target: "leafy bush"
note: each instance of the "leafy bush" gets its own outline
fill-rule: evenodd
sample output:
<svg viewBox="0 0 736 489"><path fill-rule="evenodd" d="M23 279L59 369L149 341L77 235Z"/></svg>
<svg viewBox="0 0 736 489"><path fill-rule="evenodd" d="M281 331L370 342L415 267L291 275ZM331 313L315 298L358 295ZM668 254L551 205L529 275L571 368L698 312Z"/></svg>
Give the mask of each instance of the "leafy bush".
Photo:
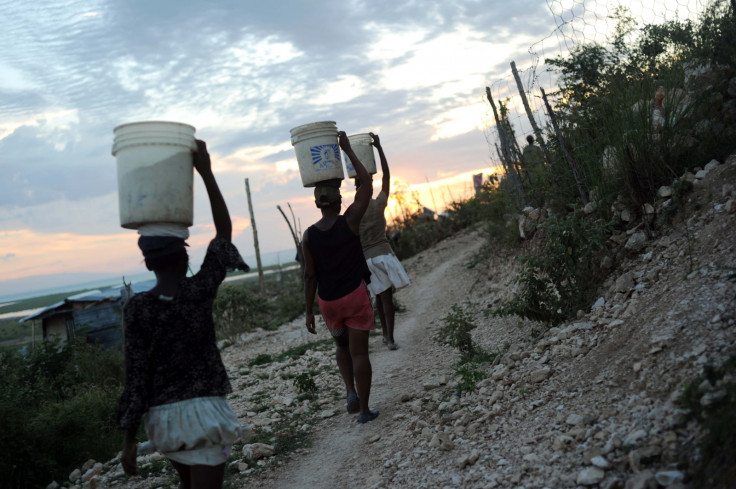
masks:
<svg viewBox="0 0 736 489"><path fill-rule="evenodd" d="M282 273L279 277L271 279L278 280L267 285L268 290L274 291L264 295L257 288L257 282L245 280L240 283L227 284L221 287L213 304L213 314L218 338L234 340L238 335L260 328L268 330L276 329L282 324L292 320L304 312L303 295L300 279L297 272L290 271Z"/></svg>
<svg viewBox="0 0 736 489"><path fill-rule="evenodd" d="M90 458L103 459L112 458L122 445L122 434L116 423L117 404L124 382L123 354L118 348L105 350L80 342L71 342L62 345L57 340L38 343L32 352L24 356L13 352L0 354L0 417L3 421L3 428L0 432L0 441L4 454L0 459L0 486L10 488L43 487L53 480L62 481L75 468Z"/></svg>
<svg viewBox="0 0 736 489"><path fill-rule="evenodd" d="M476 347L472 339L471 331L477 327L472 321L472 317L460 307L456 304L453 304L450 311L443 320L444 324L439 330L438 339L448 343L459 351L461 356L461 363L469 361L475 356L476 351Z"/></svg>
<svg viewBox="0 0 736 489"><path fill-rule="evenodd" d="M303 372L295 376L293 382L299 393L306 398L311 399L315 397L318 389L316 384L311 374L307 372Z"/></svg>
<svg viewBox="0 0 736 489"><path fill-rule="evenodd" d="M599 253L603 248L608 234L608 226L596 220L590 220L579 214L570 214L561 218L551 218L542 224L544 235L544 243L537 253L524 255L521 259L523 268L517 280L520 289L511 300L495 310L494 314L502 316L515 314L529 319L557 324L568 318L575 317L578 310L588 308L594 295L602 273L598 265Z"/></svg>
<svg viewBox="0 0 736 489"><path fill-rule="evenodd" d="M450 311L443 320L444 324L439 330L435 340L442 343L448 343L460 352L460 359L458 363L456 373L461 377L457 389L458 394L475 391L476 383L487 376L481 366L495 359L495 354L489 354L475 344L472 338L471 331L476 328L471 315L456 304L453 304Z"/></svg>
<svg viewBox="0 0 736 489"><path fill-rule="evenodd" d="M736 356L732 356L721 367L715 368L711 366L705 367L703 375L688 385L678 400L679 405L688 412L688 418L697 420L703 427L705 433L700 442L701 456L691 471L694 487L734 487L736 483L736 417L732 416L736 408L736 383L733 379L736 372ZM698 388L706 379L721 396L715 396L713 402L704 406L701 400L704 394Z"/></svg>

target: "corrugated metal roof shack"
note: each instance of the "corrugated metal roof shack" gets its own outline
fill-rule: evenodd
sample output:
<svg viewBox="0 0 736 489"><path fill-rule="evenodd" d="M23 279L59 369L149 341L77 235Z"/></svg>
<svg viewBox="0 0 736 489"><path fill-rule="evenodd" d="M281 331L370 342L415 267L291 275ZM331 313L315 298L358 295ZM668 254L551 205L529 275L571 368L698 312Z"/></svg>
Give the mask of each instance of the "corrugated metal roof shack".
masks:
<svg viewBox="0 0 736 489"><path fill-rule="evenodd" d="M123 340L122 327L122 309L127 299L128 293L125 286L82 293L68 297L62 301L58 302L20 320L21 323L31 321L34 329L37 321L41 322L43 339L58 338L63 342L82 336L87 342L101 345L107 347L121 344ZM131 294L135 294L149 290L155 285L155 280L130 284Z"/></svg>

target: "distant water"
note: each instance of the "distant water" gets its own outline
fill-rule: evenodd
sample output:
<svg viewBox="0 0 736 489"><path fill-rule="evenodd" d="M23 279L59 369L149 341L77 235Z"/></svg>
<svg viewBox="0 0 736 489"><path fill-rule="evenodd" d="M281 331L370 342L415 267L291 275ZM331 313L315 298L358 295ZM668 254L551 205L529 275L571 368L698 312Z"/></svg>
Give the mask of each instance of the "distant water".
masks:
<svg viewBox="0 0 736 489"><path fill-rule="evenodd" d="M46 289L34 290L25 292L9 294L0 294L0 306L4 305L11 302L37 297L61 293L95 289L101 289L122 286L123 277L126 282L133 283L155 279L155 275L151 272L146 273L120 276L75 283ZM292 249L275 252L265 253L261 255L262 263L263 267L293 262L295 258L295 251ZM256 261L255 256L246 256L245 261L255 270Z"/></svg>
<svg viewBox="0 0 736 489"><path fill-rule="evenodd" d="M126 282L133 283L142 281L155 279L155 275L151 272L134 275L113 277L86 282L82 282L61 286L45 289L36 290L15 294L0 295L0 306L5 305L10 302L16 302L20 300L61 293L93 289L104 289L123 285L122 283L123 277Z"/></svg>
<svg viewBox="0 0 736 489"><path fill-rule="evenodd" d="M122 286L123 277L127 283L137 283L156 279L154 273L145 273L136 275L85 282L77 284L14 295L0 296L0 307L25 299L67 292L75 292L85 290L104 289ZM228 282L258 275L255 269L248 273L228 277L223 281ZM283 268L282 271L291 270L298 268L298 264L293 264ZM17 315L21 313L9 313L5 314L0 314L0 319ZM269 270L264 273L269 274L277 272L279 270ZM29 311L23 311L29 314L35 312L35 310Z"/></svg>

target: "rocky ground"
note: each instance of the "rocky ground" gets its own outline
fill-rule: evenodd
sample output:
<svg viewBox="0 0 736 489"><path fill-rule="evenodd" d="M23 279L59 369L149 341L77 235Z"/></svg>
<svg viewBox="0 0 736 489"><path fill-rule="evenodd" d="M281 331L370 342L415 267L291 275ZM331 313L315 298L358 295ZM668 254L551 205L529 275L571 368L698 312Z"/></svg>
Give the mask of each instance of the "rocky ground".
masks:
<svg viewBox="0 0 736 489"><path fill-rule="evenodd" d="M413 284L396 295L406 310L397 316L397 351L388 351L374 335L371 348L374 377L371 405L382 412L374 422L359 426L344 410L344 394L325 329L315 337L305 331L302 317L274 332L255 332L222 351L236 391L229 398L244 425L252 427L232 455L225 487L302 488L366 487L371 488L538 488L579 487L622 488L691 487L686 465L696 460L700 429L677 403L686 386L696 381L699 401L704 406L724 395L723 382L736 381L732 373L715 385L701 379L704 367L720 365L736 351L736 215L735 211L736 157L685 176L695 184L669 226L659 226L653 239L638 239L636 226L611 238L610 272L591 311L579 312L577 320L549 329L530 321L492 316L489 311L513 294L513 280L519 269L517 254L525 250L491 250L479 230L468 230L404 262ZM435 338L453 304L457 304L474 317L473 340L486 351L498 354L487 366L475 392L458 395L457 351ZM67 487L176 488L175 476L158 453L140 456L143 477L124 477L117 458L102 464L90 461L63 482ZM294 381L306 378L314 380L317 394L312 400L305 395L310 385ZM671 204L664 189L655 210L660 213ZM310 343L300 351L293 348Z"/></svg>

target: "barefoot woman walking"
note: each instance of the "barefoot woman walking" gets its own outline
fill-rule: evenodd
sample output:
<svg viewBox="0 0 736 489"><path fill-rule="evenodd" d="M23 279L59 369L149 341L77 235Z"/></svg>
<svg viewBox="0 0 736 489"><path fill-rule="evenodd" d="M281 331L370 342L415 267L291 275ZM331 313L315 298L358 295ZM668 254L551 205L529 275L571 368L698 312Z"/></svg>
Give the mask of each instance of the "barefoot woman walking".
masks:
<svg viewBox="0 0 736 489"><path fill-rule="evenodd" d="M391 350L395 350L397 346L394 337L395 308L393 302L393 291L409 285L410 279L398 259L394 254L386 236L386 220L384 214L387 204L390 188L390 174L388 164L378 135L369 133L373 140L372 144L378 150L381 164L382 176L382 188L376 198L371 200L360 225L360 237L364 253L371 275L371 281L368 285L368 289L372 297L376 297L376 306L381 324L384 344ZM360 189L362 182L356 177L355 182L356 188Z"/></svg>

